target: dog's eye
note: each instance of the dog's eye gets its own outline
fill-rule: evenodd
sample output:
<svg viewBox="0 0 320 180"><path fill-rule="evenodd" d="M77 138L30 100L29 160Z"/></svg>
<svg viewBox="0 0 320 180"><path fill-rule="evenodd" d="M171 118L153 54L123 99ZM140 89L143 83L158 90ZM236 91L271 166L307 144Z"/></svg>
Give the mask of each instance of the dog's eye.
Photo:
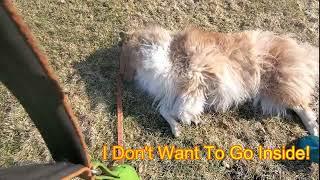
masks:
<svg viewBox="0 0 320 180"><path fill-rule="evenodd" d="M125 37L125 33L123 32L119 32L119 35L121 39L124 39Z"/></svg>

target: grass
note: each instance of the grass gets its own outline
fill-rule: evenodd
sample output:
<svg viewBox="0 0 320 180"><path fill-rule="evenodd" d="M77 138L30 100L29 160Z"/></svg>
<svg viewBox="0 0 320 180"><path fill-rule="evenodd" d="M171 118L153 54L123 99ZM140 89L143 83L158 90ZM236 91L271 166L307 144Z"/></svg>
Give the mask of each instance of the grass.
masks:
<svg viewBox="0 0 320 180"><path fill-rule="evenodd" d="M209 30L227 32L258 28L283 33L289 32L297 35L298 39L319 46L319 2L315 0L259 0L255 1L243 0L239 1L233 0L225 1L185 0L181 1L157 0L38 0L32 1L16 0L16 5L38 40L43 50L49 57L51 65L70 100L74 111L84 132L91 156L96 159L101 159L101 149L103 143L107 143L110 147L116 143L115 84L115 79L119 54L119 32L140 27L146 23L157 23L173 30L180 29L190 24L196 25ZM169 144L173 144L179 147L192 147L197 145L210 144L226 149L235 144L241 144L247 147L286 145L307 134L298 118L294 116L290 118L263 117L248 104L226 113L210 113L203 116L206 124L200 127L183 127L183 134L181 138L173 138L167 124L151 106L152 100L137 89L131 84L125 84L124 95L124 110L125 146L133 148L140 148L147 144L152 146ZM267 161L251 160L242 160L236 161L228 158L222 161L208 160L187 161L162 161L158 159L151 161L136 160L126 162L134 165L143 179L318 179L319 165L306 162ZM21 106L13 96L4 86L0 84L0 167L53 161L44 143L35 127ZM315 108L320 100L315 96Z"/></svg>

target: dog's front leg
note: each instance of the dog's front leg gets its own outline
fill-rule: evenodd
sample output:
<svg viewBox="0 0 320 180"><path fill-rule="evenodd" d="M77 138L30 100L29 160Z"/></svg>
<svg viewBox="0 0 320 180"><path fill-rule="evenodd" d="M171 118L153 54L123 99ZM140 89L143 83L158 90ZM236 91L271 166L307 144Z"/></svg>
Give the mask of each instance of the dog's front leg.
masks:
<svg viewBox="0 0 320 180"><path fill-rule="evenodd" d="M175 137L179 137L181 133L178 122L176 121L172 115L171 115L169 110L165 108L161 107L160 108L160 113L164 119L168 122L171 128L171 130L172 132Z"/></svg>
<svg viewBox="0 0 320 180"><path fill-rule="evenodd" d="M175 103L174 109L175 115L183 124L191 125L191 121L192 122L196 125L203 123L200 117L204 109L204 104L205 100L203 95L201 94L202 95L187 94L189 95L184 95L179 97Z"/></svg>

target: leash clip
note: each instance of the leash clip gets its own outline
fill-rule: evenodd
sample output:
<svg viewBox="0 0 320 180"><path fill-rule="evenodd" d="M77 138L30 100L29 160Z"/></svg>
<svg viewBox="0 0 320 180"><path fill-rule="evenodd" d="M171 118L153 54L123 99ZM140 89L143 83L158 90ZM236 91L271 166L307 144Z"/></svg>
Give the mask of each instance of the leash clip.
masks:
<svg viewBox="0 0 320 180"><path fill-rule="evenodd" d="M93 161L92 163L92 167L91 171L94 176L94 179L99 180L115 180L120 179L120 177L117 172L113 172L112 170L108 169L108 167L104 164L98 161Z"/></svg>

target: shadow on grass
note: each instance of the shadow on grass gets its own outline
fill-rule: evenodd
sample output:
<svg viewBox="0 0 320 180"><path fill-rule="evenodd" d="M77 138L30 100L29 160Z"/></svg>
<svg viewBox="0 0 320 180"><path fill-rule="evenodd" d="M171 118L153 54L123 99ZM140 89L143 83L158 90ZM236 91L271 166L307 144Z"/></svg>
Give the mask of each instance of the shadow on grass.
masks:
<svg viewBox="0 0 320 180"><path fill-rule="evenodd" d="M298 160L283 160L279 161L276 161L280 164L284 165L288 171L294 172L298 172L308 174L312 173L311 172L311 168L308 168L311 166L311 162L310 161ZM290 149L292 146L296 146L298 139L291 141L286 147L286 149Z"/></svg>
<svg viewBox="0 0 320 180"><path fill-rule="evenodd" d="M103 48L96 51L89 56L84 60L73 64L74 67L80 75L85 84L86 92L90 98L90 106L93 110L98 104L104 103L106 106L106 111L108 112L116 119L116 79L119 66L118 62L120 53L120 49L119 45L115 45L109 48ZM124 124L128 121L133 120L137 122L142 128L145 131L152 134L160 131L161 136L168 137L172 137L169 126L161 116L156 112L155 107L152 107L152 99L144 94L141 90L136 88L131 82L123 82L123 102ZM113 131L113 136L116 137L116 131ZM116 121L112 126L116 128Z"/></svg>
<svg viewBox="0 0 320 180"><path fill-rule="evenodd" d="M242 118L248 120L253 120L260 121L266 117L273 117L269 115L262 115L262 114L261 110L257 109L258 108L253 107L252 103L248 102L243 105L239 106L239 107L235 112L237 117ZM311 166L311 162L307 161L295 160L282 160L278 161L274 161L284 166L288 171L295 172L307 173L307 174L311 173L311 169L309 167ZM304 126L301 120L298 116L294 111L288 109L287 112L287 117L283 117L286 122L286 123L295 124L299 124L300 127L304 128ZM296 145L298 139L295 140L290 142L286 145L286 149L290 149L291 147ZM258 140L261 145L265 144L264 143L264 140ZM260 132L256 132L257 134L262 133Z"/></svg>

